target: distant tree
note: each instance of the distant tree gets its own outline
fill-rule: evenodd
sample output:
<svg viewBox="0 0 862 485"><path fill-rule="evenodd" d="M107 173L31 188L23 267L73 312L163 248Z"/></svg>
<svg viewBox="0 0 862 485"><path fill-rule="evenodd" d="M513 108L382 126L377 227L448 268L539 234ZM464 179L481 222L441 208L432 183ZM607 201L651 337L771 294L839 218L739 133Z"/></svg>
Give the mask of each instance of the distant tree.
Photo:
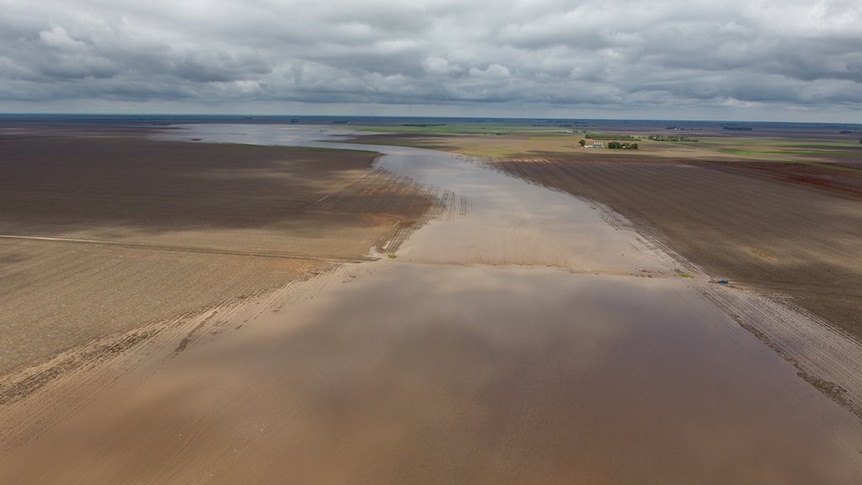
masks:
<svg viewBox="0 0 862 485"><path fill-rule="evenodd" d="M630 147L631 149L636 150L639 148L638 144L636 143L632 143Z"/></svg>
<svg viewBox="0 0 862 485"><path fill-rule="evenodd" d="M578 142L581 147L585 147L586 143L586 140L582 139ZM862 142L862 140L859 141Z"/></svg>

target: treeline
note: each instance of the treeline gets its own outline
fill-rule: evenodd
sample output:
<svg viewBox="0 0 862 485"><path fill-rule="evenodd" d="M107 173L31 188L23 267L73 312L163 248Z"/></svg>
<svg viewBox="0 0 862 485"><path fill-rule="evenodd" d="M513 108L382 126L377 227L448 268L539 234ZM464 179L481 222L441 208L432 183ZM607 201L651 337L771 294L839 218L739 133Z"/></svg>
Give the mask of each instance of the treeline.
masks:
<svg viewBox="0 0 862 485"><path fill-rule="evenodd" d="M637 141L641 138L637 136L627 135L598 134L592 133L584 135L587 139L598 140L628 140Z"/></svg>
<svg viewBox="0 0 862 485"><path fill-rule="evenodd" d="M608 143L608 149L625 149L636 150L639 148L637 143L618 142L614 141Z"/></svg>
<svg viewBox="0 0 862 485"><path fill-rule="evenodd" d="M655 141L680 142L697 142L700 141L696 138L686 136L674 135L649 135L648 138Z"/></svg>

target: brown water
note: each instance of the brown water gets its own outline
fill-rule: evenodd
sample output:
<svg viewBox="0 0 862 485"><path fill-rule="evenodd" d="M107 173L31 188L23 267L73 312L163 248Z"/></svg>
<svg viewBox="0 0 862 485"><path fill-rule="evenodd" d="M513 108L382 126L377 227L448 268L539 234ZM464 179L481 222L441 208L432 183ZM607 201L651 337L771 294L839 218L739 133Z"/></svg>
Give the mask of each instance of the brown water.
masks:
<svg viewBox="0 0 862 485"><path fill-rule="evenodd" d="M630 231L609 226L587 203L485 170L468 161L435 152L380 147L393 155L380 161L388 169L463 198L469 210L449 214L416 232L396 259L351 265L300 286L290 300L216 339L165 358L153 359L122 377L80 410L0 459L0 483L551 483L760 484L861 483L862 428L857 418L797 377L795 369L695 291L700 283L671 276L675 263L652 249ZM287 129L272 127L218 127L253 131L257 140L271 142ZM204 126L191 137L218 136Z"/></svg>

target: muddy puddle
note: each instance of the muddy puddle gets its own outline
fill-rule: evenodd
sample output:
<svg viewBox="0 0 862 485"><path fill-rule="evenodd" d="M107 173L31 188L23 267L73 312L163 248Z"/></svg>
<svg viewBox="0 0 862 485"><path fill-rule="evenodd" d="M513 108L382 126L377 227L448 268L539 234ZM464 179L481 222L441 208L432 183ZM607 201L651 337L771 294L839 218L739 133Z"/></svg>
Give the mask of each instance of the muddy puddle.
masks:
<svg viewBox="0 0 862 485"><path fill-rule="evenodd" d="M515 180L453 155L404 148L351 146L388 153L378 164L398 175L410 177L455 201L450 211L416 231L393 259L345 266L298 286L290 302L276 305L230 333L144 366L126 375L82 409L0 460L0 482L63 483L551 483L762 484L859 483L862 476L862 426L856 417L797 376L797 370L697 291L704 281L675 277L676 263L625 228L611 225L588 203ZM325 135L317 129L269 126L212 126L198 126L182 136L210 141L334 146L309 140Z"/></svg>

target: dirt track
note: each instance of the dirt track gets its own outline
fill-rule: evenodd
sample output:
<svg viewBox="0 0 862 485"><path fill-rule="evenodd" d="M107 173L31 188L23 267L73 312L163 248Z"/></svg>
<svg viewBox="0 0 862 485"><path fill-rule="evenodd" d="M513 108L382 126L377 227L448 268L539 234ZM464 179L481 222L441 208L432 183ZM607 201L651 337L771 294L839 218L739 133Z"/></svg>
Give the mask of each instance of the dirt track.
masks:
<svg viewBox="0 0 862 485"><path fill-rule="evenodd" d="M841 190L817 186L772 172L764 173L762 164L704 162L646 157L558 157L495 161L494 166L514 175L605 204L636 224L639 232L650 235L717 277L727 277L737 283L789 295L795 303L862 339L862 205L853 194L862 194L862 184L852 185L852 177L845 177Z"/></svg>
<svg viewBox="0 0 862 485"><path fill-rule="evenodd" d="M372 247L382 245L402 228L417 222L431 205L426 193L370 166L376 154L364 152L165 142L136 138L63 136L16 135L0 137L0 304L0 340L5 344L0 359L0 374L19 371L0 380L0 400L17 399L22 392L57 374L41 368L36 383L26 368L79 346L155 322L171 322L180 317L261 294L333 262L363 260ZM77 358L69 354L54 370L70 366Z"/></svg>

